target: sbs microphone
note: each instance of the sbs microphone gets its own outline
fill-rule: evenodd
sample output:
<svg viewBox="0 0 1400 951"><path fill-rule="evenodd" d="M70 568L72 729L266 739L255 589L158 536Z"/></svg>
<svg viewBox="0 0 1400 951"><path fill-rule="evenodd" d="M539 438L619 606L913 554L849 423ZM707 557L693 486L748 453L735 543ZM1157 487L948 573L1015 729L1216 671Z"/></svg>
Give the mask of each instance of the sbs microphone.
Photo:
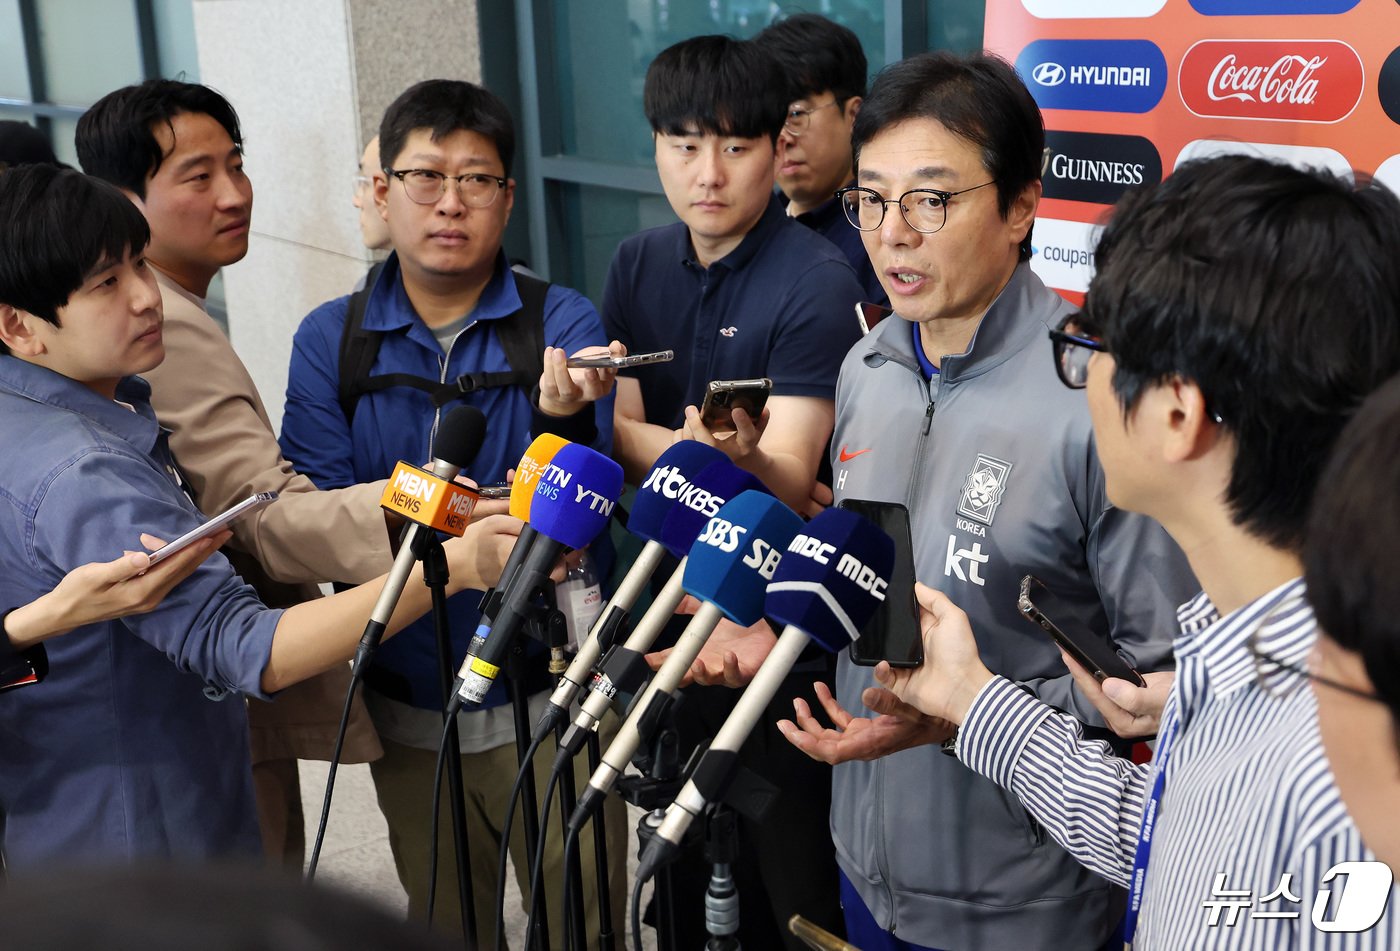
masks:
<svg viewBox="0 0 1400 951"><path fill-rule="evenodd" d="M683 583L689 550L709 522L729 500L749 491L770 494L756 477L735 465L715 449L720 457L701 469L683 486L668 475L663 485L674 487L677 502L664 513L657 536L660 546L682 560L624 644L613 651L593 679L581 708L559 745L555 763L561 764L576 754L618 694L635 694L650 673L644 656L669 622L684 595Z"/></svg>
<svg viewBox="0 0 1400 951"><path fill-rule="evenodd" d="M783 551L802 526L801 518L776 499L758 491L745 491L721 507L689 550L682 588L702 602L700 607L622 725L580 798L569 825L580 828L618 779L642 741L640 725L653 705L668 702L711 633L723 617L747 628L762 618L767 583L773 578Z"/></svg>
<svg viewBox="0 0 1400 951"><path fill-rule="evenodd" d="M843 509L828 509L816 517L790 542L767 590L766 615L785 626L782 634L707 749L644 852L640 869L646 879L676 851L692 821L709 805L724 797L738 767L738 752L806 645L812 641L833 654L853 641L884 599L895 558L894 543L885 532L859 515Z"/></svg>
<svg viewBox="0 0 1400 951"><path fill-rule="evenodd" d="M486 419L478 408L462 404L447 413L440 422L432 451L433 458L426 472L398 472L386 490L385 499L389 498L399 483L401 494L412 497L401 500L403 504L385 506L410 520L401 539L400 547L358 645L352 667L352 677L361 678L365 665L378 647L417 558L421 538L433 528L419 522L420 517L440 514L435 505L427 513L423 511L423 495L444 497L449 494L446 486L473 460L483 444L486 432ZM462 487L454 487L450 494L457 498L464 493L469 499L469 504L457 503L458 513L463 506L468 516L476 494ZM436 484L422 476L442 481ZM410 503L419 500L417 508Z"/></svg>
<svg viewBox="0 0 1400 951"><path fill-rule="evenodd" d="M539 536L521 564L514 581L505 589L500 610L490 627L480 626L460 670L451 706L454 711L464 703L480 703L497 676L513 636L524 621L532 593L546 581L552 567L566 548L577 549L588 546L606 527L622 487L623 471L616 462L588 447L572 443L560 448L540 476L530 510L531 524Z"/></svg>
<svg viewBox="0 0 1400 951"><path fill-rule="evenodd" d="M637 599L667 551L661 542L661 526L672 508L681 504L683 495L693 494L691 481L694 475L713 463L728 460L721 451L692 440L685 440L675 444L662 454L638 489L628 521L628 530L647 542L594 623L559 682L536 728L537 735L552 729L555 722L563 716L595 664L613 642Z"/></svg>

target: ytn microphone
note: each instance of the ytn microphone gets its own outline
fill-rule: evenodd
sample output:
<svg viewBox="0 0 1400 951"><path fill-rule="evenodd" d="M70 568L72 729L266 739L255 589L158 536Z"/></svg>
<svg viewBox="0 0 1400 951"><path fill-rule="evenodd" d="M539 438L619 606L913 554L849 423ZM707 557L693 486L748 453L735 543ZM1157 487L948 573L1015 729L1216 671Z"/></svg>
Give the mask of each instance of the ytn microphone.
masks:
<svg viewBox="0 0 1400 951"><path fill-rule="evenodd" d="M531 595L547 578L552 567L566 548L583 548L605 529L622 487L623 473L618 463L587 447L575 443L560 448L551 463L540 476L530 511L531 523L539 536L521 565L514 582L505 590L500 610L489 629L480 626L460 670L450 709L453 713L464 703L480 703L496 678L511 640L526 616Z"/></svg>
<svg viewBox="0 0 1400 951"><path fill-rule="evenodd" d="M397 554L357 648L352 668L352 676L358 678L380 642L416 560L421 537L437 528L453 530L445 524L451 516L453 528L460 519L461 529L454 534L462 535L477 493L451 482L475 457L486 436L486 420L480 409L462 404L442 417L432 451L433 457L426 471L400 462L385 494L386 507L409 520ZM443 525L436 525L434 519L442 520Z"/></svg>
<svg viewBox="0 0 1400 951"><path fill-rule="evenodd" d="M683 589L702 603L670 654L638 700L603 757L579 801L569 825L579 829L621 775L642 741L640 726L654 704L668 702L703 645L723 617L747 628L762 618L766 585L772 578L785 549L801 527L801 518L779 501L758 491L747 491L732 499L711 518L688 554Z"/></svg>
<svg viewBox="0 0 1400 951"><path fill-rule="evenodd" d="M628 520L628 530L647 542L598 617L557 685L535 730L536 736L546 734L565 713L591 670L614 639L644 587L667 552L661 541L661 528L666 516L674 506L680 505L684 493L693 493L691 478L710 464L728 459L720 450L692 440L685 440L675 444L662 454L638 489Z"/></svg>
<svg viewBox="0 0 1400 951"><path fill-rule="evenodd" d="M724 797L738 767L738 752L804 648L812 641L833 654L853 641L884 599L895 557L894 542L873 523L845 509L828 509L812 520L790 542L767 589L766 615L785 625L783 633L707 749L643 853L639 874L646 879L675 853L692 821L709 805Z"/></svg>

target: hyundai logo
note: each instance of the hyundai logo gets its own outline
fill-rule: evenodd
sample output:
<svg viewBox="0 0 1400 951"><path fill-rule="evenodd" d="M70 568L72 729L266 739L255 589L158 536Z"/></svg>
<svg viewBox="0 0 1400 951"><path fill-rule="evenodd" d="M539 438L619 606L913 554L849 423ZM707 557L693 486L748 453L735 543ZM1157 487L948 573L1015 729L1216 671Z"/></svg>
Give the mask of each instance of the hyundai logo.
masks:
<svg viewBox="0 0 1400 951"><path fill-rule="evenodd" d="M1044 86L1053 87L1061 84L1066 80L1066 69L1057 63L1047 62L1037 65L1034 69L1032 75L1034 80Z"/></svg>

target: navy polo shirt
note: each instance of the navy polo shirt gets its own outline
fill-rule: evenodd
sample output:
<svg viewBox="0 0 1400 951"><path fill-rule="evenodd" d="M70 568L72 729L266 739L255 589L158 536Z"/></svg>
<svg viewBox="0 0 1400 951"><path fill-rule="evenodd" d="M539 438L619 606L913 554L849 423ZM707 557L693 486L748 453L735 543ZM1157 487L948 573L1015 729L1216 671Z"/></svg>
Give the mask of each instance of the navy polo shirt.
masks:
<svg viewBox="0 0 1400 951"><path fill-rule="evenodd" d="M861 238L861 232L849 222L839 200L834 197L808 212L794 216L794 220L820 234L839 248L853 269L864 291L863 301L889 306L888 295L877 276ZM789 201L786 196L778 193L784 209L788 207Z"/></svg>
<svg viewBox="0 0 1400 951"><path fill-rule="evenodd" d="M648 422L674 429L682 426L685 405L700 405L710 380L770 377L774 396L808 396L833 399L842 357L861 336L853 306L866 296L846 259L830 242L788 217L775 196L756 225L731 253L704 269L696 260L684 222L644 231L623 241L610 266L601 314L608 336L622 341L632 354L674 349L675 361L622 371L640 382Z"/></svg>

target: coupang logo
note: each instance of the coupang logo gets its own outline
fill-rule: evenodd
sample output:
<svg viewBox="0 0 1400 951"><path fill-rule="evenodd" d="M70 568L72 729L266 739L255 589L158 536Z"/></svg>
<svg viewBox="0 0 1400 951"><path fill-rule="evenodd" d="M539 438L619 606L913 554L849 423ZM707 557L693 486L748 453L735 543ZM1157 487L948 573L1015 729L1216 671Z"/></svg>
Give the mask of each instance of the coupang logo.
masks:
<svg viewBox="0 0 1400 951"><path fill-rule="evenodd" d="M1146 40L1037 40L1025 47L1017 58L1016 67L1041 108L1136 113L1148 112L1159 103L1165 91L1167 80L1166 62L1159 48Z"/></svg>
<svg viewBox="0 0 1400 951"><path fill-rule="evenodd" d="M1321 123L1335 123L1349 116L1361 99L1364 83L1364 67L1358 53L1345 42L1331 40L1202 40L1191 47L1183 58L1177 78L1182 101L1193 114L1203 117Z"/></svg>

